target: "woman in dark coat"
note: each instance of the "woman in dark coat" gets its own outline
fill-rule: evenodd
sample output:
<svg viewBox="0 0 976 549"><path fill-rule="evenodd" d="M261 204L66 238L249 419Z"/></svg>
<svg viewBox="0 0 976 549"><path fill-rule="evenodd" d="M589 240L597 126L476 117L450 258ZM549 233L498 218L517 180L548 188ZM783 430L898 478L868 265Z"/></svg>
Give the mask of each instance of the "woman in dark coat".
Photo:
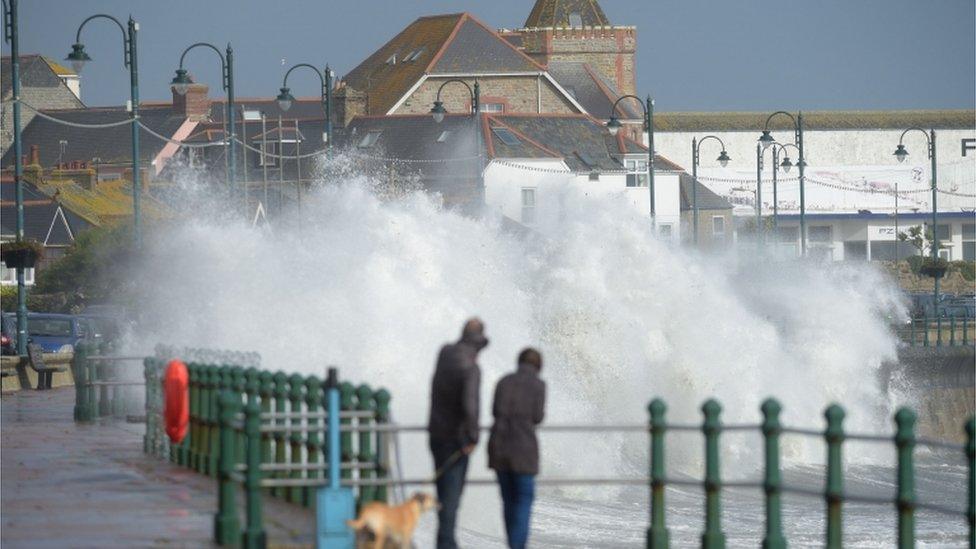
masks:
<svg viewBox="0 0 976 549"><path fill-rule="evenodd" d="M528 348L519 353L517 370L501 379L496 386L492 409L495 421L492 427L488 445L489 467L496 471L504 507L504 518L509 548L524 549L528 538L531 508L534 497L534 479L539 470L539 452L535 429L544 417L546 386L539 376L542 366L542 356L536 349Z"/></svg>

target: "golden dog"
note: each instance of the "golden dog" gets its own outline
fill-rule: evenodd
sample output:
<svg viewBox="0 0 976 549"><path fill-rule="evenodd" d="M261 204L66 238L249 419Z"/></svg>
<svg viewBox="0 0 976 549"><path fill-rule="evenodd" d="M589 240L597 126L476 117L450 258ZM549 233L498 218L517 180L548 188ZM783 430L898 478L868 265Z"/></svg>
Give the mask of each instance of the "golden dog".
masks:
<svg viewBox="0 0 976 549"><path fill-rule="evenodd" d="M437 507L437 502L432 495L418 492L414 494L405 503L393 507L381 502L368 503L361 508L358 520L347 520L347 525L356 532L357 545L358 549L384 549L388 541L394 548L407 549L411 546L412 535L419 519L422 514Z"/></svg>

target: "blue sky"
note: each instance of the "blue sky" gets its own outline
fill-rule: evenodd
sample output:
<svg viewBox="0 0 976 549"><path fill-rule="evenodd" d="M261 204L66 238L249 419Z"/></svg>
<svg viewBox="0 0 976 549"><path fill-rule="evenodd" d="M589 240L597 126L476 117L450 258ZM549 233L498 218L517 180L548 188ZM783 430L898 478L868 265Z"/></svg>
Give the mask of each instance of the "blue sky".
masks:
<svg viewBox="0 0 976 549"><path fill-rule="evenodd" d="M976 103L976 5L972 0L732 0L602 0L601 4L613 24L638 26L638 93L653 95L661 111L877 109L973 108ZM169 84L183 48L194 42L234 43L237 95L243 97L275 95L285 68L295 63L329 64L343 75L419 15L469 11L494 27L519 27L532 7L532 0L362 0L355 2L320 0L279 0L271 3L252 0L20 0L21 52L38 53L61 59L69 52L79 22L98 11L124 19L131 13L140 23L139 53L142 100L169 99ZM83 99L90 105L121 104L128 96L128 75L122 65L121 33L107 21L89 23L81 39L95 61L85 68L82 85ZM188 56L187 67L197 80L211 85L211 95L219 92L219 71L216 55L197 49ZM297 72L288 81L296 95L310 96L318 93L314 75Z"/></svg>

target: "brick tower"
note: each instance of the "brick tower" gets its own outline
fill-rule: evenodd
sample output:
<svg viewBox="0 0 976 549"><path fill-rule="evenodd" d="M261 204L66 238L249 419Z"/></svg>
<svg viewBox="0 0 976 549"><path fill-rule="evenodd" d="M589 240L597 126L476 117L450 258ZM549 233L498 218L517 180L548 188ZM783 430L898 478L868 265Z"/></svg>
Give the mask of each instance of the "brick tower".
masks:
<svg viewBox="0 0 976 549"><path fill-rule="evenodd" d="M517 32L521 34L523 51L544 66L551 61L564 62L584 62L614 84L621 94L632 94L636 92L635 75L636 26L612 26L596 0L537 0L523 28Z"/></svg>

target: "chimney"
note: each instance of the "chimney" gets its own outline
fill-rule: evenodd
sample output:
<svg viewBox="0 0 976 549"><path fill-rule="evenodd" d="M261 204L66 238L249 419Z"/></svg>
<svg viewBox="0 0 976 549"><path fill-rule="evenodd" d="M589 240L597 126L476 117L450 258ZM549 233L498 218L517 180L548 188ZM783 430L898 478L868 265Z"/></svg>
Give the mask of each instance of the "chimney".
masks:
<svg viewBox="0 0 976 549"><path fill-rule="evenodd" d="M208 97L209 86L203 84L191 83L185 95L178 94L172 87L173 107L175 113L194 121L200 121L209 117L210 113L210 101Z"/></svg>
<svg viewBox="0 0 976 549"><path fill-rule="evenodd" d="M35 165L40 166L40 160L39 145L33 144L30 146L30 150L29 165Z"/></svg>

